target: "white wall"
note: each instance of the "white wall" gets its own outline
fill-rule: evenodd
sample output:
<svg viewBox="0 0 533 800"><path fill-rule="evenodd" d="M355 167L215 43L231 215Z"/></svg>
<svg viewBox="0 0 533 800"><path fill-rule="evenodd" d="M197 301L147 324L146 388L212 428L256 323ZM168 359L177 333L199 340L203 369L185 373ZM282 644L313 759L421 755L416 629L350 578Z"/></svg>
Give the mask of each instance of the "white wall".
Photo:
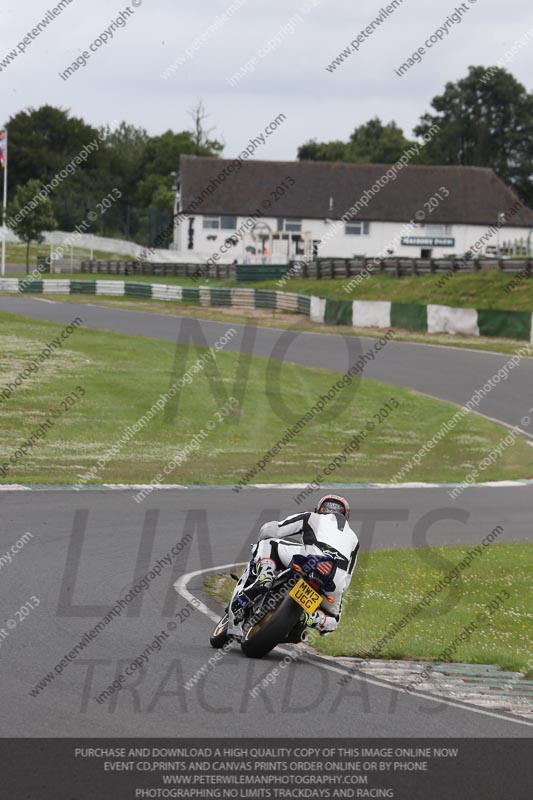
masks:
<svg viewBox="0 0 533 800"><path fill-rule="evenodd" d="M472 247L489 229L485 226L463 225L453 225L445 235L456 240L452 247L418 245L414 246L402 245L400 241L402 235L421 237L428 236L426 228L418 225L410 231L404 230L408 223L370 222L369 235L352 235L344 233L344 225L333 235L337 222L307 219L302 221L302 233L309 232L311 239L319 240L326 239L319 251L319 257L350 258L357 254L373 258L391 246L394 256L410 258L420 258L422 249L432 249L432 257L437 258L453 255L462 255ZM203 229L203 216L194 215L194 251L187 250L188 238L188 221L177 226L177 247L185 260L193 254L201 260L211 257L217 252L220 256L219 263L228 263L236 259L241 262L247 255L245 248L249 245L259 247L259 243L254 241L250 233L246 233L237 246L232 248L226 254L221 254L220 249L228 237L232 235L232 230L212 229ZM530 230L526 228L503 227L500 232L501 242L529 237ZM486 242L478 253L483 256L486 246L497 247L499 234L495 233ZM277 219L265 217L260 221L267 223L273 231L277 232ZM240 216L237 220L237 226L241 226L246 218ZM208 240L207 236L216 236L216 240ZM283 259L274 258L272 260L282 263Z"/></svg>

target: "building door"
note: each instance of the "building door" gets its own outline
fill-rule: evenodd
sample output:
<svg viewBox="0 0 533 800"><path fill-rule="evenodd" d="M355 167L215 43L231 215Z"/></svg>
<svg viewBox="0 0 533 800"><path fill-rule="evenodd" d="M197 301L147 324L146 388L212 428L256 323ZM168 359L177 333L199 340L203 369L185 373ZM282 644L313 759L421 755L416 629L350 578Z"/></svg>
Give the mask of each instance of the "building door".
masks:
<svg viewBox="0 0 533 800"><path fill-rule="evenodd" d="M422 249L421 250L421 259L431 259L432 255L432 249L430 248L424 248Z"/></svg>

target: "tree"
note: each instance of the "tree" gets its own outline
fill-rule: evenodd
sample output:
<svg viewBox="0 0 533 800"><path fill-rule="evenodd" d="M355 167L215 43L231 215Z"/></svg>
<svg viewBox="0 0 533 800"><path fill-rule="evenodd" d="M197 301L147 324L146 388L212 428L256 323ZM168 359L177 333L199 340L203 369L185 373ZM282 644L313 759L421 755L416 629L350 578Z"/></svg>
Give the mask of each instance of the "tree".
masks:
<svg viewBox="0 0 533 800"><path fill-rule="evenodd" d="M168 202L168 193L172 191L174 180L171 174L178 169L180 154L207 156L216 156L223 146L220 142L213 140L204 140L203 144L198 145L193 132L185 131L178 133L168 130L161 135L149 138L145 148L144 159L140 166L140 173L142 177L137 188L137 197L139 204L145 207L151 206L161 208L162 198L167 197L167 201L164 205L171 213L173 205Z"/></svg>
<svg viewBox="0 0 533 800"><path fill-rule="evenodd" d="M317 142L314 138L298 148L298 160L328 161L348 161L347 155L348 144L339 140L328 142Z"/></svg>
<svg viewBox="0 0 533 800"><path fill-rule="evenodd" d="M348 142L336 141L319 143L314 140L309 141L298 149L298 159L305 160L340 161L358 163L373 163L390 164L396 162L401 156L413 143L406 138L402 130L394 121L384 124L379 118L375 117L354 130Z"/></svg>
<svg viewBox="0 0 533 800"><path fill-rule="evenodd" d="M118 189L122 195L104 215L99 215L92 227L93 232L115 236L122 236L146 243L157 226L166 227L173 208L173 188L175 179L170 175L178 170L180 154L219 156L224 145L212 137L213 128L206 128L207 114L201 101L192 111L194 130L176 132L169 130L151 138L143 128L123 122L112 131L108 126L99 130L64 109L46 105L37 109L29 108L14 115L8 122L10 138L10 201L19 187L36 178L43 186L60 176L49 196L58 225L63 230L71 230L114 189ZM87 158L79 163L71 163L81 152Z"/></svg>
<svg viewBox="0 0 533 800"><path fill-rule="evenodd" d="M120 190L122 194L133 201L138 184L142 177L142 166L145 160L146 148L150 137L144 128L134 126L123 121L113 131L107 126L101 129L100 134L104 141L100 145L107 174L113 177L114 186Z"/></svg>
<svg viewBox="0 0 533 800"><path fill-rule="evenodd" d="M207 112L203 105L203 101L199 101L197 105L188 111L189 116L192 118L194 127L192 133L194 142L198 151L197 155L214 155L219 153L224 149L224 144L217 140L209 138L215 129L216 131L216 125L206 129L205 122L210 115Z"/></svg>
<svg viewBox="0 0 533 800"><path fill-rule="evenodd" d="M417 136L427 133L435 123L440 129L425 147L426 154L432 163L491 167L502 180L514 187L523 201L529 204L533 204L533 191L531 185L533 170L533 95L505 69L493 67L489 69L481 66L470 66L468 75L455 83L448 82L442 95L436 97L430 102L435 113L425 112L415 130Z"/></svg>
<svg viewBox="0 0 533 800"><path fill-rule="evenodd" d="M12 229L21 240L27 244L26 257L26 273L29 273L29 252L31 241L41 243L44 239L43 232L57 229L57 222L54 215L52 203L48 197L43 198L39 197L41 186L39 180L30 180L24 185L17 188L14 199L8 208L9 222Z"/></svg>
<svg viewBox="0 0 533 800"><path fill-rule="evenodd" d="M38 179L42 184L46 183L65 167L83 148L97 137L98 133L97 129L87 124L81 119L69 115L68 111L48 105L44 105L38 109L29 108L16 114L8 120L10 156L10 185L15 187L24 184L31 179ZM98 152L90 154L85 167L95 165L98 160Z"/></svg>
<svg viewBox="0 0 533 800"><path fill-rule="evenodd" d="M412 143L405 137L402 129L393 121L384 125L379 118L375 117L360 127L355 129L350 138L349 145L350 160L360 163L373 163L390 164L395 163Z"/></svg>

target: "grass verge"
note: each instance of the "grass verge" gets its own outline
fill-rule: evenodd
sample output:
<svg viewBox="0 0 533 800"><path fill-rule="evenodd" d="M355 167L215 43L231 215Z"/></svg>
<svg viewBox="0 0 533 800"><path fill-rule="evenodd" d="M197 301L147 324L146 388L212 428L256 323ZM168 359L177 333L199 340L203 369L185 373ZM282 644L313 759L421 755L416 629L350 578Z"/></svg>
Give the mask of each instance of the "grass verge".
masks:
<svg viewBox="0 0 533 800"><path fill-rule="evenodd" d="M447 661L497 665L505 669L533 673L527 666L531 658L533 643L532 631L533 603L530 586L533 563L533 545L526 543L492 544L444 590L438 594L429 606L411 618L383 647L378 657L385 659L438 659L443 650L455 642L457 647ZM364 657L394 625L399 623L446 574L466 556L471 546L454 546L362 552L350 588L344 598L341 624L335 633L314 640L319 653L333 656ZM216 575L206 580L206 592L223 602L228 601L235 583L229 576ZM498 594L504 602L493 601Z"/></svg>
<svg viewBox="0 0 533 800"><path fill-rule="evenodd" d="M1 400L0 435L0 462L9 464L11 456L78 385L86 394L58 417L53 426L2 476L3 483L74 483L148 411L173 382L184 375L207 349L134 336L78 328L62 347L6 399ZM317 402L339 379L340 374L278 361L280 383L273 382L270 360L221 350L215 360L196 372L172 401L123 446L90 482L149 482L202 430L207 435L178 467L163 479L162 483L235 484L283 435L284 431ZM357 451L351 452L328 479L337 482L387 481L456 411L455 405L425 397L415 392L370 379L357 379L282 448L265 469L257 473L253 482L310 481L367 425L374 424ZM408 480L459 481L508 434L503 428L477 415L466 416L409 474ZM4 313L0 315L1 393L63 328L59 325ZM533 449L518 438L483 475L485 480L523 478L533 475ZM239 399L239 407L220 420L217 415L232 394ZM288 412L279 412L280 399ZM388 414L379 412L388 405Z"/></svg>

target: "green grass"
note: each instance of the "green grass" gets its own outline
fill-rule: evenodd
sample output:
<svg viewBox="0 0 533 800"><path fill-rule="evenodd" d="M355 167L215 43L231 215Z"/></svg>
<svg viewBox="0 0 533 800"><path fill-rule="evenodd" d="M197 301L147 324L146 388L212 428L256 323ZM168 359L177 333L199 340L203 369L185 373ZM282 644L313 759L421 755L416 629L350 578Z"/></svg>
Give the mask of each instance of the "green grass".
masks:
<svg viewBox="0 0 533 800"><path fill-rule="evenodd" d="M99 280L124 280L132 282L151 283L159 283L199 287L199 286L212 284L218 286L224 286L229 285L242 287L243 284L239 284L234 280L207 281L203 280L196 280L186 277L140 275L109 274L105 273L67 272L68 260L60 273L43 274L43 279L80 280L94 281ZM131 260L128 256L113 256L113 260ZM97 258L96 252L95 250L95 258Z"/></svg>
<svg viewBox="0 0 533 800"><path fill-rule="evenodd" d="M54 295L54 299L63 303L80 304L89 303L109 307L113 307L172 316L188 317L243 324L251 324L263 327L281 328L295 326L297 330L372 338L382 338L384 330L337 325L326 325L311 322L307 317L290 312L261 309L240 310L228 307L224 309L202 306L198 303L161 301L130 296L120 296L114 297L78 295ZM522 352L526 343L522 341L489 337L472 337L444 334L424 334L395 329L395 341L463 348L475 350L514 354L518 351Z"/></svg>
<svg viewBox="0 0 533 800"><path fill-rule="evenodd" d="M7 269L10 264L26 264L26 244L22 243L14 243L6 242L6 273L9 274ZM48 257L50 254L50 246L41 244L32 243L30 246L30 256L29 263L30 271L36 267L38 256ZM129 260L130 257L106 251L98 250L93 250L93 258L97 260ZM73 247L73 257L76 259L86 259L90 258L91 250L86 248ZM69 264L70 254L70 249L66 248L62 262L65 266Z"/></svg>
<svg viewBox="0 0 533 800"><path fill-rule="evenodd" d="M533 311L533 279L521 281L508 295L504 289L515 276L512 272L503 274L493 270L478 273L453 275L441 288L437 285L443 276L433 275L397 278L390 275L375 275L366 279L348 293L344 289L352 279L290 279L283 286L283 291L314 295L343 300L387 300L401 303L432 304L448 305L454 307L480 308L525 311ZM276 280L253 283L239 283L235 280L200 280L195 282L190 278L176 278L169 276L128 276L127 280L185 285L214 285L222 287L248 287L280 289ZM79 273L71 276L67 274L55 276L76 279L123 279L125 276L88 275Z"/></svg>
<svg viewBox="0 0 533 800"><path fill-rule="evenodd" d="M363 281L350 292L343 291L352 279L318 280L292 279L285 284L284 290L294 292L315 295L342 300L382 300L404 303L448 305L454 307L479 308L508 310L533 311L533 280L523 280L509 295L504 291L505 287L514 276L512 273L502 274L495 271L487 271L476 274L455 274L441 288L437 285L442 276L430 275L426 276L397 278L390 275L375 275ZM278 288L275 281L256 283L257 288Z"/></svg>
<svg viewBox="0 0 533 800"><path fill-rule="evenodd" d="M531 658L532 646L533 597L531 593L531 575L533 571L533 547L530 543L508 544L495 543L483 550L449 587L438 594L429 606L410 618L394 637L384 645L377 657L385 659L435 659L474 621L479 627L472 630L469 640L467 632L448 661L498 665L503 668L528 672L527 663ZM395 622L399 624L404 617L472 548L467 546L455 546L362 552L350 588L344 598L342 619L338 631L328 636L314 638L313 645L321 653L332 656L363 657L372 650ZM226 603L235 584L229 577L216 576L207 580L206 589L211 594ZM510 595L491 616L485 607L498 594L505 596L504 591ZM479 613L487 613L487 620L476 622Z"/></svg>
<svg viewBox="0 0 533 800"><path fill-rule="evenodd" d="M12 468L2 483L74 483L118 440L125 429L143 416L175 379L182 376L204 350L152 339L107 332L78 329L53 356L0 407L0 465L17 449L78 384L87 392L81 401L59 417L49 433ZM216 423L198 450L163 481L168 483L221 484L238 482L266 451L275 444L290 423L302 416L339 378L338 374L283 362L281 366L282 398L294 416L280 419L272 408L280 399L267 374L269 360L221 351L216 360L216 372L209 368L195 376L191 386L180 392L179 409L159 414L102 469L92 482L149 482L210 420ZM342 392L352 400L344 411L318 415L301 434L291 440L253 482L311 481L366 423L393 396L401 406L370 434L357 453L351 454L330 480L334 482L386 481L457 411L454 405L373 380L363 379ZM409 480L460 481L507 434L503 428L474 414L464 420L408 476ZM21 372L62 329L59 325L8 314L0 314L1 389ZM484 480L521 478L533 476L533 449L519 439L483 475ZM228 396L242 394L242 402L232 421L216 421L215 414Z"/></svg>

